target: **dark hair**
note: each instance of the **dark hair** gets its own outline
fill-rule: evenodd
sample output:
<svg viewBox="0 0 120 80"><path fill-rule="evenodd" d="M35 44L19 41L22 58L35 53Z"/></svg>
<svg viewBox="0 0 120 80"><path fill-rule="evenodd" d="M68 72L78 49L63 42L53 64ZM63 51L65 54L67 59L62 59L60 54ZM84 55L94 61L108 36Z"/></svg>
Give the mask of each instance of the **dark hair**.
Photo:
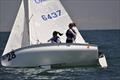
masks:
<svg viewBox="0 0 120 80"><path fill-rule="evenodd" d="M75 25L77 24L73 23L72 22L73 26L77 26Z"/></svg>
<svg viewBox="0 0 120 80"><path fill-rule="evenodd" d="M69 26L69 28L76 26L76 24L74 23L70 23Z"/></svg>
<svg viewBox="0 0 120 80"><path fill-rule="evenodd" d="M57 32L55 30L53 33L53 36L57 36Z"/></svg>
<svg viewBox="0 0 120 80"><path fill-rule="evenodd" d="M58 33L61 37L63 34L57 31L54 31L53 34L53 36L57 36Z"/></svg>

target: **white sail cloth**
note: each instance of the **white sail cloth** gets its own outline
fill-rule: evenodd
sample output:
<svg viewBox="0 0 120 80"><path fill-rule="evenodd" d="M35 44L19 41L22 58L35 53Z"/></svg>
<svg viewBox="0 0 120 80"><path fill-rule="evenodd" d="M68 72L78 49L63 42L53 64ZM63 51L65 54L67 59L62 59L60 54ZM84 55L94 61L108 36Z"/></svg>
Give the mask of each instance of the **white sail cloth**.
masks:
<svg viewBox="0 0 120 80"><path fill-rule="evenodd" d="M61 42L65 43L66 39L66 35L65 34L67 30L69 27L68 28L69 23L73 22L72 21L68 14L64 8L59 0L29 0L29 11L30 17L29 15L30 21L29 25L30 31L30 40L31 44L35 44L39 42L40 43L47 43L47 39L48 41L52 36L53 31L58 31L64 34L61 38ZM82 37L77 28L75 28L76 32L77 32L77 36L76 43L85 43L84 39Z"/></svg>
<svg viewBox="0 0 120 80"><path fill-rule="evenodd" d="M59 0L27 0L29 1L22 0L17 16L15 21L10 35L4 51L3 54L4 55L11 51L12 49L14 50L28 45L40 43L49 43L47 42L52 36L53 31L58 31L64 34L60 38L62 43L65 43L66 39L66 35L65 34L68 28L69 23L73 22L72 21L68 14L64 8ZM75 28L75 29L77 33L76 39L76 43L85 43L85 41L82 37L77 28ZM28 10L27 12L26 10L26 6ZM27 2L27 4L25 3ZM29 19L29 23L28 21Z"/></svg>
<svg viewBox="0 0 120 80"><path fill-rule="evenodd" d="M28 33L26 32L27 30L26 20L25 15L24 6L23 1L22 1L17 15L12 29L10 35L8 39L8 42L7 43L4 51L3 54L4 55L11 51L12 50L13 50L23 47L30 44L27 43L29 43L28 40Z"/></svg>

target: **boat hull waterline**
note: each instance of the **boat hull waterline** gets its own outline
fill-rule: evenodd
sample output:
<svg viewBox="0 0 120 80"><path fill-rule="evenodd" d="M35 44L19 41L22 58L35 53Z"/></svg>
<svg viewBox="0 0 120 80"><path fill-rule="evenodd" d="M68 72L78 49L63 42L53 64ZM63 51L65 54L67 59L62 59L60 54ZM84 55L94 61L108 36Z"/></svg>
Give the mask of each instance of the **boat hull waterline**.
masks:
<svg viewBox="0 0 120 80"><path fill-rule="evenodd" d="M82 66L86 66L93 65L97 64L98 56L98 50L97 46L93 45L85 44L73 44L75 43L71 44L52 44L46 43L48 44L43 44L33 45L22 48L17 49L8 53L4 55L2 55L1 62L2 65L8 67L31 67L44 66L58 64L77 64Z"/></svg>

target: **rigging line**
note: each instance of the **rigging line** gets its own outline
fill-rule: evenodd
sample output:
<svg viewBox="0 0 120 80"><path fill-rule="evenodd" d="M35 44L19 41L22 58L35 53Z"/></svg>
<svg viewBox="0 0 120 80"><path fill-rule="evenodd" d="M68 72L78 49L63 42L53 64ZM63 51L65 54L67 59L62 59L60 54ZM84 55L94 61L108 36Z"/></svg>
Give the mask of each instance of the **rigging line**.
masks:
<svg viewBox="0 0 120 80"><path fill-rule="evenodd" d="M34 31L36 39L34 39L36 42L36 44L40 43L39 39L38 39L36 31ZM32 18L33 18L33 14L32 14L29 20L29 24Z"/></svg>
<svg viewBox="0 0 120 80"><path fill-rule="evenodd" d="M32 14L29 20L29 22L30 22L33 16L33 14Z"/></svg>

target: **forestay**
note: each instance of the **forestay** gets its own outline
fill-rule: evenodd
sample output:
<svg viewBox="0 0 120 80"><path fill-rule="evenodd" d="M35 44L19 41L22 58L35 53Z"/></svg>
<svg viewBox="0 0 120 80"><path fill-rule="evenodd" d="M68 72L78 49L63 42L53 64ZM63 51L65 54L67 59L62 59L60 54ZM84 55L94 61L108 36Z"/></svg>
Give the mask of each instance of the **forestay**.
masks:
<svg viewBox="0 0 120 80"><path fill-rule="evenodd" d="M30 22L29 20L30 37L30 43L32 44L43 43L47 43L47 42L52 36L53 31L58 31L64 34L61 38L61 42L63 42L63 44L66 40L66 36L65 34L68 28L69 23L73 22L72 21L71 19L64 8L59 0L28 0L29 2L29 18ZM75 28L77 32L77 36L76 43L85 43L84 39L82 37L77 28Z"/></svg>
<svg viewBox="0 0 120 80"><path fill-rule="evenodd" d="M11 51L25 46L29 45L29 40L28 42L29 38L27 30L27 26L25 16L24 7L23 0L22 1L20 7L18 11L18 13L15 20L13 27L11 31L11 34L10 35L7 43L4 51L3 54L4 55Z"/></svg>

